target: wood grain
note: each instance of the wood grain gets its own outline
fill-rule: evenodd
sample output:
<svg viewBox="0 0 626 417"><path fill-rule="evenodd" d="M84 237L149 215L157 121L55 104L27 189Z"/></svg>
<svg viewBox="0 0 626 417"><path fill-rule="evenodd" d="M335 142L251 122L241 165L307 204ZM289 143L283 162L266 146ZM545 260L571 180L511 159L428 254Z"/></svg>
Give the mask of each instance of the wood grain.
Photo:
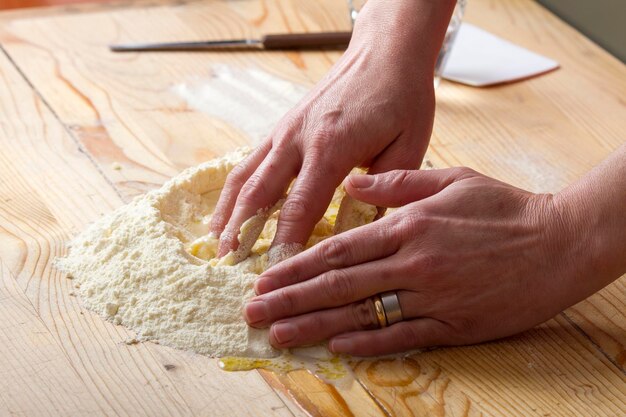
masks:
<svg viewBox="0 0 626 417"><path fill-rule="evenodd" d="M84 409L91 415L169 416L174 415L255 415L262 414L282 416L294 415L281 397L271 389L257 373L226 374L219 370L214 360L148 343L128 346L123 343L132 335L123 328L113 325L82 309L72 294L72 282L51 267L52 259L65 253L65 243L71 235L101 215L122 203L119 195L94 164L7 59L5 55L0 55L0 157L0 234L1 238L0 257L7 265L3 281L10 270L16 277L14 285L24 293L36 318L46 329L80 379L82 388L76 392L78 399L84 390L87 397L92 396L94 405ZM0 395L14 414L40 415L36 408L46 404L32 404L23 397L15 397L4 385ZM37 381L27 372L21 374L13 372L15 379L10 386L23 387ZM23 349L26 361L32 356L47 354L34 343L25 343ZM66 374L67 363L58 362L51 356L48 370L62 376ZM49 410L52 415L71 415L84 412L74 406L74 412L64 413L63 408ZM73 385L68 385L66 395L72 394ZM16 326L16 322L8 320L7 325ZM65 407L72 407L72 402L66 401ZM22 352L18 349L9 359Z"/></svg>
<svg viewBox="0 0 626 417"><path fill-rule="evenodd" d="M65 366L59 351L75 372L64 371L70 388L82 380L86 406L96 415L299 415L304 412L287 398L293 398L309 415L451 415L621 415L625 413L626 363L625 277L538 328L517 337L478 346L430 351L399 361L360 361L355 368L356 379L350 387L333 389L303 371L280 376L267 373L223 374L211 360L151 344L127 346L122 342L131 334L82 310L72 295L72 284L50 267L51 258L64 253L67 239L94 219L140 193L157 186L179 170L249 142L244 132L213 116L193 109L171 90L176 84L209 78L214 65L257 69L308 88L321 78L340 54L336 52L283 53L147 54L111 55L105 45L120 41L213 39L265 33L347 29L349 25L344 1L244 0L235 2L210 1L180 5L98 10L94 13L54 14L21 20L5 20L0 39L0 137L0 258L16 278L1 287L12 302L0 307L0 316L13 326L15 314L32 310L32 325L5 343L12 361L19 364L13 345L24 340L26 361L34 363L44 353L51 358L49 369ZM622 64L530 0L474 0L469 3L468 20L500 36L558 60L563 68L548 75L516 84L481 90L444 82L437 91L439 108L428 158L438 167L465 165L535 192L556 192L591 168L624 141L626 70ZM43 415L44 397L15 396L13 388L0 384L0 414L18 411ZM18 387L44 384L31 373L12 371ZM27 338L45 327L47 344L41 350ZM73 390L54 392L61 398Z"/></svg>
<svg viewBox="0 0 626 417"><path fill-rule="evenodd" d="M42 416L65 415L86 416L102 414L102 410L85 385L84 381L75 370L71 361L41 320L30 301L18 287L15 279L11 274L7 266L0 260L0 335L0 355L2 359L2 369L0 373L0 415L12 415L18 411L26 415L37 415Z"/></svg>
<svg viewBox="0 0 626 417"><path fill-rule="evenodd" d="M0 10L16 9L27 8L39 7L58 6L68 5L80 3L90 2L107 1L105 0L0 0Z"/></svg>
<svg viewBox="0 0 626 417"><path fill-rule="evenodd" d="M401 361L364 361L355 369L359 379L377 399L383 408L393 415L451 416L456 415L476 416L481 415L583 415L606 416L619 415L626 407L626 400L623 395L624 374L591 345L587 337L568 324L561 316L517 337L470 347L440 349L418 354Z"/></svg>
<svg viewBox="0 0 626 417"><path fill-rule="evenodd" d="M322 7L306 6L306 2L249 2L212 2L210 6L193 4L184 8L154 8L113 13L93 13L86 21L82 15L62 16L57 18L19 21L8 24L9 38L3 45L16 62L27 61L23 69L31 81L51 105L62 121L74 131L86 150L97 157L101 168L123 193L126 199L157 186L183 168L248 143L240 132L208 115L189 109L186 102L172 93L172 87L179 82L210 77L210 66L217 64L243 67L254 66L304 85L310 85L322 76L339 52L281 53L264 53L252 52L241 54L217 53L208 55L188 54L111 54L106 47L111 42L150 40L216 39L225 36L232 37L255 36L262 32L322 30L348 26L348 21ZM116 172L110 168L113 161L120 162L125 169ZM160 27L168 29L156 31L151 29L155 23ZM99 31L88 31L91 25L99 26ZM39 65L44 71L31 71Z"/></svg>

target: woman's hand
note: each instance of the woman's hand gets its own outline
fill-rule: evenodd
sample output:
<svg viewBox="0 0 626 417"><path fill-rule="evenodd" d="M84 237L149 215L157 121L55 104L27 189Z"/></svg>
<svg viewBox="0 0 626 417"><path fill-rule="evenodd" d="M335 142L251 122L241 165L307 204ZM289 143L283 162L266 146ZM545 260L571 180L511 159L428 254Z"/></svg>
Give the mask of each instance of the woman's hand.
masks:
<svg viewBox="0 0 626 417"><path fill-rule="evenodd" d="M349 49L310 94L284 117L267 140L229 175L212 219L211 232L220 236L219 257L236 248L238 231L242 224L260 209L270 207L284 195L293 178L297 178L281 211L274 245L285 243L304 244L329 204L335 189L355 166L369 167L370 172L376 173L398 168L415 168L420 165L430 137L434 113L433 68L454 5L454 1L406 0L393 1L370 0L360 14Z"/></svg>
<svg viewBox="0 0 626 417"><path fill-rule="evenodd" d="M254 327L271 327L270 342L280 348L299 346L330 340L329 350L363 356L388 354L427 346L470 344L514 334L537 325L604 286L620 274L599 271L605 278L593 280L586 278L594 269L589 254L597 252L588 237L602 230L591 231L562 199L549 195L531 194L463 167L431 171L395 171L383 174L350 176L345 189L355 198L379 206L401 208L373 223L328 239L262 274L254 285L258 295L247 304L244 312L247 322ZM402 322L380 329L369 297L387 291L397 291L404 318ZM585 212L590 222L594 217Z"/></svg>

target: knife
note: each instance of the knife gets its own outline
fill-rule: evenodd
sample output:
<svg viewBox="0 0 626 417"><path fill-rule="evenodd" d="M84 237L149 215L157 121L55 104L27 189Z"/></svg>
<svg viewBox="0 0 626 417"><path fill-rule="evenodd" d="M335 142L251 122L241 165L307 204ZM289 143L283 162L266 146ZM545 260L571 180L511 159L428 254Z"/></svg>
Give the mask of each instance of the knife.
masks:
<svg viewBox="0 0 626 417"><path fill-rule="evenodd" d="M207 51L225 49L248 49L271 50L298 49L316 49L336 47L344 47L349 44L351 36L351 32L322 32L318 33L276 34L263 35L260 39L243 39L210 41L188 42L154 43L119 44L109 46L110 50L114 52L166 51Z"/></svg>

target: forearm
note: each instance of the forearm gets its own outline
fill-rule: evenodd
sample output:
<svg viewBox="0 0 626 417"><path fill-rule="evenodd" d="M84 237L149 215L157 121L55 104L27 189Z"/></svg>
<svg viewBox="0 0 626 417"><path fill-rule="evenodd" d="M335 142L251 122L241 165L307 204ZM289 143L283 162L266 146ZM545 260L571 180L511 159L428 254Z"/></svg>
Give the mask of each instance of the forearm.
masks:
<svg viewBox="0 0 626 417"><path fill-rule="evenodd" d="M564 208L563 212L574 229L574 244L578 246L577 255L583 264L580 269L586 274L572 284L582 292L592 293L605 286L626 272L626 143L599 165L582 178L556 196Z"/></svg>
<svg viewBox="0 0 626 417"><path fill-rule="evenodd" d="M359 15L354 31L354 36L357 41L363 41L380 45L396 55L396 58L401 60L407 58L419 60L420 65L427 65L434 68L437 56L440 49L453 11L457 0L369 0Z"/></svg>

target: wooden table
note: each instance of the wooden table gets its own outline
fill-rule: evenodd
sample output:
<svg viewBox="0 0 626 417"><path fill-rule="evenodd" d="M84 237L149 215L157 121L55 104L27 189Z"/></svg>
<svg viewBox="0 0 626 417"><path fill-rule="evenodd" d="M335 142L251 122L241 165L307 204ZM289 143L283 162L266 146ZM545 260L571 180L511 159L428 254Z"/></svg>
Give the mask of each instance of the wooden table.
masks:
<svg viewBox="0 0 626 417"><path fill-rule="evenodd" d="M84 310L73 293L72 283L50 266L53 258L65 254L67 240L95 219L161 183L184 168L249 142L243 131L204 112L196 111L171 90L175 84L210 77L210 69L218 63L241 69L252 68L310 88L339 56L339 52L204 54L110 54L104 46L113 41L206 39L272 32L347 29L349 25L344 1L243 0L91 7L0 15L0 352L0 415L111 416L224 416L229 415L406 416L551 415L617 416L626 414L626 276L541 326L516 337L476 346L434 350L402 360L362 361L355 369L356 380L347 388L335 389L303 371L280 376L264 372L226 373L219 370L215 360L149 343L125 345L130 333ZM428 158L437 167L467 165L508 182L538 192L556 192L595 165L624 141L626 122L626 69L622 64L531 0L470 0L467 20L510 40L558 60L563 68L545 76L515 84L481 90L445 82L439 87L437 118Z"/></svg>

